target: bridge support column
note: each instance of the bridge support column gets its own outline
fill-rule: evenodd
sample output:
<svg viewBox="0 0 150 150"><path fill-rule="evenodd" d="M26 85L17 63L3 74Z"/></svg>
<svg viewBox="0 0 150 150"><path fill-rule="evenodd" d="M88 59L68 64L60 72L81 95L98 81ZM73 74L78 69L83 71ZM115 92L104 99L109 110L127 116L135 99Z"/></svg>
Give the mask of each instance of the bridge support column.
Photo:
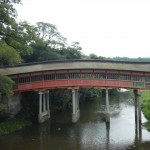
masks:
<svg viewBox="0 0 150 150"><path fill-rule="evenodd" d="M137 114L138 110L137 104L138 106L137 100L138 102L137 97L137 90L134 90L134 95L135 99L134 97L135 109L135 121L136 125L137 123L138 112Z"/></svg>
<svg viewBox="0 0 150 150"><path fill-rule="evenodd" d="M135 100L135 118L137 121L137 117L140 125L141 125L141 120L142 122L141 115L141 96L139 90L134 90Z"/></svg>
<svg viewBox="0 0 150 150"><path fill-rule="evenodd" d="M141 115L141 95L139 90L138 89L137 93L138 107L138 114L139 118L138 116L139 125L141 126L141 120L142 122Z"/></svg>
<svg viewBox="0 0 150 150"><path fill-rule="evenodd" d="M135 100L135 126L137 138L139 138L140 142L142 138L142 134L141 123L142 122L141 115L141 96L139 90L134 90Z"/></svg>
<svg viewBox="0 0 150 150"><path fill-rule="evenodd" d="M78 90L74 89L72 89L72 122L75 123L77 122L80 117L79 103Z"/></svg>
<svg viewBox="0 0 150 150"><path fill-rule="evenodd" d="M39 123L42 123L50 118L50 114L49 101L49 91L44 91L46 92L39 92L39 113L38 120L39 118Z"/></svg>
<svg viewBox="0 0 150 150"><path fill-rule="evenodd" d="M136 141L138 138L138 134L139 133L138 130L139 132L138 128L139 130L138 125L138 115L137 111L138 113L137 100L137 90L134 90L134 97L135 111L135 135Z"/></svg>
<svg viewBox="0 0 150 150"><path fill-rule="evenodd" d="M109 107L109 100L108 89L105 90L106 94L106 111L105 115L107 116L105 116L106 122L110 123L108 122L110 122L110 118Z"/></svg>

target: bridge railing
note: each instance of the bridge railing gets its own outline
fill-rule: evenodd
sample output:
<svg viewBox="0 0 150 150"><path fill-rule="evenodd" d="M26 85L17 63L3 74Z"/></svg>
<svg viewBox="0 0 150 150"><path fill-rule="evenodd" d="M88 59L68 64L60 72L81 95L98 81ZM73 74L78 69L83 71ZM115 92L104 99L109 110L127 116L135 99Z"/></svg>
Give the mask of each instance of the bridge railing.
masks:
<svg viewBox="0 0 150 150"><path fill-rule="evenodd" d="M52 71L40 72L23 74L12 76L11 75L12 78L18 86L18 90L31 90L43 88L63 88L75 86L84 87L103 87L130 88L145 88L145 82L150 80L150 76L145 76L145 74L141 74L134 72L121 71L123 72L118 71L90 69L89 70L83 69L81 70L68 70ZM146 85L149 85L148 82Z"/></svg>

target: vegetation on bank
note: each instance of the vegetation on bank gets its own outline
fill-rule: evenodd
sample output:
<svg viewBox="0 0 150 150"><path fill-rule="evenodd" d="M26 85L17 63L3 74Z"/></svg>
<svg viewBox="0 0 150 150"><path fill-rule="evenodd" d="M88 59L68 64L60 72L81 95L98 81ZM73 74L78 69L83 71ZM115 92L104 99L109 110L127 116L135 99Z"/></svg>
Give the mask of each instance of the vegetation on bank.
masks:
<svg viewBox="0 0 150 150"><path fill-rule="evenodd" d="M148 121L147 121L145 125L148 130L150 131L150 91L145 91L141 93L143 94L141 96L142 100L142 110L144 114L144 115Z"/></svg>
<svg viewBox="0 0 150 150"><path fill-rule="evenodd" d="M0 124L0 135L3 135L8 134L21 129L22 128L26 126L31 125L31 123L32 122L21 119L10 119L1 123Z"/></svg>

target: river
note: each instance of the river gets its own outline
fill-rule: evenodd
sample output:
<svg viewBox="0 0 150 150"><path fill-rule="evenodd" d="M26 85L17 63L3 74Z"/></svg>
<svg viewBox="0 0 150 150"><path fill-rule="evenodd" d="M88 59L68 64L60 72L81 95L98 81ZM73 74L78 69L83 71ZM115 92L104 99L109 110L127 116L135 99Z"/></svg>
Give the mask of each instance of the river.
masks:
<svg viewBox="0 0 150 150"><path fill-rule="evenodd" d="M71 124L71 112L62 112L55 115L51 116L51 119L40 125L36 124L32 125L12 134L0 137L0 150L150 150L150 133L143 127L139 135L135 124L134 109L134 102L129 93L123 92L116 96L112 96L109 98L111 107L110 110L110 126L105 123L102 110L105 103L105 99L101 97L99 100L94 100L91 102L85 102L80 105L80 120L75 124ZM146 121L142 114L142 122Z"/></svg>

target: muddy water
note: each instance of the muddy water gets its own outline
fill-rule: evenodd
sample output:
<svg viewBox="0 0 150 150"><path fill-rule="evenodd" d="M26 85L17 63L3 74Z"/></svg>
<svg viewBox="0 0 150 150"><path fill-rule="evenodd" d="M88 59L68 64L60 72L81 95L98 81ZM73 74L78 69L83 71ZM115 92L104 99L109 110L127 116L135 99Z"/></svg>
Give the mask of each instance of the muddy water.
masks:
<svg viewBox="0 0 150 150"><path fill-rule="evenodd" d="M146 129L142 128L140 134L135 123L134 112L134 104L133 100L128 93L120 93L119 95L110 97L110 103L111 107L110 109L111 119L110 126L105 123L103 116L103 106L105 102L104 98L100 98L100 100L95 100L92 102L84 103L80 104L81 116L79 121L75 124L71 124L71 113L69 112L58 113L58 114L51 116L50 120L41 125L33 125L15 133L5 136L0 137L0 150L130 150L134 149L141 150L150 150L150 133ZM146 119L142 116L143 123Z"/></svg>

